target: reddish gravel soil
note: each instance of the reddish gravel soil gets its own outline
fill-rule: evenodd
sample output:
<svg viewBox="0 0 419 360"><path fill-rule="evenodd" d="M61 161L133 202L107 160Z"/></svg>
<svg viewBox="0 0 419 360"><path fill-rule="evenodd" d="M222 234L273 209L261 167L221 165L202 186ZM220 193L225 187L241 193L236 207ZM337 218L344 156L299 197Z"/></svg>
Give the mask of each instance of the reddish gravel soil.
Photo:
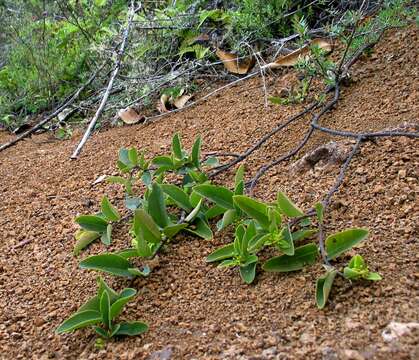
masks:
<svg viewBox="0 0 419 360"><path fill-rule="evenodd" d="M282 275L259 272L252 286L244 285L235 269L221 270L203 260L218 246L232 240L229 230L218 234L209 242L181 235L160 255L151 276L137 279L131 284L140 293L124 312L121 318L144 320L150 324L150 331L142 336L111 341L100 351L92 346L93 332L89 329L62 336L54 335L54 329L95 292L96 273L79 269L78 260L71 254L76 228L74 216L95 212L102 196L106 194L116 202L124 197L118 185L92 184L100 175L115 174L117 150L121 147L135 146L155 154L167 152L173 132L181 132L185 146L190 147L196 135L201 134L204 140L204 151L243 151L274 126L301 110L301 106L265 106L261 79L254 79L222 92L199 105L149 124L112 129L95 134L89 141L78 161L70 161L69 156L81 137L80 131L69 141L52 141L48 135L36 136L0 153L0 358L5 359L266 359L419 359L419 330L412 330L390 342L384 341L382 333L390 322L415 323L419 321L419 289L418 200L419 150L417 140L402 138L382 139L364 144L350 165L344 184L335 196L326 220L326 231L330 233L347 227L358 226L370 228L370 238L356 249L384 279L376 284L349 283L338 278L325 311L318 310L314 302L315 280L323 272L320 262L303 271ZM362 59L353 67L351 84L344 88L338 106L322 119L322 124L335 128L356 131L390 129L406 122L416 124L418 112L418 28L388 32L371 57ZM255 190L255 196L270 201L279 189L284 190L302 209L308 209L325 195L336 179L340 165L321 163L297 175L289 167L309 151L336 138L318 133L296 157L272 169L262 178ZM304 135L310 119L306 117L275 136L245 162L249 179L259 166L280 156L293 147ZM123 249L129 241L127 224L116 228L111 249ZM270 80L269 92L273 93L289 83L290 75ZM129 285L127 280L106 277L115 289ZM81 256L100 253L105 249L98 243L86 250ZM232 171L221 175L216 181L231 182ZM352 251L338 260L343 264L353 255ZM0 143L11 137L3 132L0 136Z"/></svg>

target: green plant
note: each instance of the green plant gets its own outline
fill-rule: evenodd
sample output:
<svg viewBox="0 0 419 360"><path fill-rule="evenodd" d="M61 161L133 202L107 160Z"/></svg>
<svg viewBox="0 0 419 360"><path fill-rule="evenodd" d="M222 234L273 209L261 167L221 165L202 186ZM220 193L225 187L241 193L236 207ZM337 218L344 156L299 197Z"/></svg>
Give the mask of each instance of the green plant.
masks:
<svg viewBox="0 0 419 360"><path fill-rule="evenodd" d="M214 202L219 206L228 209L224 215L229 211L234 211L234 221L228 221L229 224L236 222L235 239L233 243L224 246L216 250L207 257L207 262L214 262L221 261L219 267L234 266L239 266L242 279L248 284L254 281L256 267L259 259L257 254L267 246L275 248L281 255L270 258L263 264L262 269L268 272L286 272L297 271L315 263L320 253L318 245L312 242L296 247L295 243L311 237L319 231L313 228L311 218L300 209L282 192L278 192L276 203L267 204L244 195L235 195L230 191L224 188L211 185L198 185L195 190L208 199ZM319 308L323 308L326 304L335 276L340 273L328 262L339 256L368 237L368 231L364 229L352 228L328 236L325 241L326 261L327 272L316 281L316 302ZM345 269L344 277L350 279L360 279L381 280L377 273L370 273L361 257L355 256ZM323 205L319 203L314 206L319 226L323 223ZM235 207L240 210L237 214ZM318 233L322 237L322 230Z"/></svg>
<svg viewBox="0 0 419 360"><path fill-rule="evenodd" d="M222 186L213 185L208 183L196 185L193 189L193 193L197 194L201 197L205 198L216 204L214 209L218 209L223 216L221 220L217 224L217 229L220 231L240 219L242 213L239 207L233 203L233 195L243 195L244 191L244 167L242 164L237 171L235 177L234 192Z"/></svg>
<svg viewBox="0 0 419 360"><path fill-rule="evenodd" d="M353 256L348 265L344 269L344 276L348 279L353 280L366 279L364 280L378 281L382 279L382 278L378 273L374 272L370 272L364 260L360 254Z"/></svg>
<svg viewBox="0 0 419 360"><path fill-rule="evenodd" d="M73 251L75 255L78 255L81 250L97 239L100 238L103 244L108 245L111 243L112 235L112 223L120 221L120 216L117 210L110 202L108 198L104 196L101 203L101 212L96 215L83 215L79 216L75 219L76 223L82 228L74 235L77 241Z"/></svg>
<svg viewBox="0 0 419 360"><path fill-rule="evenodd" d="M217 217L221 217L217 224L218 231L234 226L234 240L211 253L205 260L210 263L218 262L220 267L238 267L242 281L250 285L255 279L258 265L265 249L269 247L280 253L264 261L261 268L267 272L278 272L283 273L297 271L315 263L322 253L326 273L316 281L316 303L320 309L326 305L335 278L338 274L349 280L367 279L376 281L382 278L376 273L370 272L361 256L355 255L341 274L331 262L368 237L368 230L354 228L328 235L323 244L323 230L324 206L320 203L314 204L314 210L306 213L280 190L274 203L266 203L245 195L244 166L240 166L236 172L233 190L210 182L202 167L204 163L201 158L201 137L196 138L190 154L183 149L179 135L175 134L172 140L171 153L148 160L135 149L120 149L117 165L122 174L129 177L111 177L111 182L122 184L130 198L125 198L125 205L133 216L130 231L132 236L131 247L114 252L90 256L80 261L80 268L99 271L121 277L149 276L150 270L149 266L138 267L134 262L138 259L152 259L164 245L168 245L173 237L182 232L187 232L209 241L213 236L209 221ZM135 289L125 289L119 294L110 289L100 277L98 294L84 305L57 329L58 333L69 332L78 328L93 325L100 336L106 339L115 335L135 335L147 331L147 325L140 323L113 324L113 319L120 313L123 305L135 296ZM121 216L105 195L102 200L100 213L95 215L80 215L75 220L82 227L76 235L77 241L75 248L76 253L99 237L106 246L111 242L112 223L121 222ZM142 182L143 196L135 196L137 180ZM316 233L319 237L319 245L310 240ZM314 215L317 219L317 227L314 221ZM104 327L97 327L100 322ZM104 346L99 342L97 346Z"/></svg>
<svg viewBox="0 0 419 360"><path fill-rule="evenodd" d="M242 224L237 227L235 233L235 239L233 243L225 246L217 250L208 256L206 260L207 262L222 261L219 265L219 267L230 267L239 266L240 271L240 275L244 282L248 284L252 283L255 277L255 273L258 257L255 255L256 249L249 250L252 246L254 242L257 242L258 237L255 224L252 220L246 227Z"/></svg>
<svg viewBox="0 0 419 360"><path fill-rule="evenodd" d="M124 10L126 6L124 0L118 0L99 4L85 1L49 2L37 0L25 1L19 0L15 1L5 0L3 6L0 6L0 14L6 45L1 57L5 64L0 70L0 109L3 114L13 115L13 120L9 127L14 128L23 122L26 116L50 109L63 99L80 87L80 84L86 81L95 63L100 62L103 56L102 48L114 35L115 20Z"/></svg>
<svg viewBox="0 0 419 360"><path fill-rule="evenodd" d="M125 288L119 294L110 288L102 278L98 277L97 282L98 286L98 290L96 295L90 299L83 305L71 316L62 323L56 330L57 334L67 333L85 327L92 326L97 334L104 339L108 339L115 336L134 336L142 334L148 330L148 325L142 322L127 322L115 323L115 319L121 314L125 305L134 298L136 294L136 290L131 288Z"/></svg>
<svg viewBox="0 0 419 360"><path fill-rule="evenodd" d="M276 96L269 97L269 101L274 104L284 105L299 104L305 101L309 91L310 84L310 80L304 77L299 83L296 89L293 86L287 93L287 95L282 97Z"/></svg>
<svg viewBox="0 0 419 360"><path fill-rule="evenodd" d="M344 269L343 275L336 268L330 265L326 265L326 274L322 276L317 280L316 289L316 304L321 310L326 305L335 277L338 274L347 279L354 280L364 279L368 280L377 281L381 280L381 276L377 273L369 272L364 260L360 255L355 255ZM325 247L327 259L332 260L349 250L360 242L367 238L368 234L368 230L364 229L355 228L349 229L330 235L326 238Z"/></svg>
<svg viewBox="0 0 419 360"><path fill-rule="evenodd" d="M168 185L164 187L165 191L169 193L174 202L188 210L188 215L181 219L177 219L167 212L165 194L162 189L163 185L153 183L146 201L144 208L135 210L132 231L134 238L132 242L133 248L123 250L118 253L107 253L88 257L80 262L80 267L86 269L90 269L102 271L119 276L133 277L138 275L145 276L149 273L148 267L141 271L130 263L128 259L136 257L149 258L153 258L164 242L167 242L181 231L186 231L206 239L212 238L212 232L208 224L208 220L204 213L208 210L202 207L202 201L198 201L195 207L192 206L187 195L179 188L173 185Z"/></svg>
<svg viewBox="0 0 419 360"><path fill-rule="evenodd" d="M277 202L273 204L266 204L244 195L235 195L225 192L224 198L216 198L216 188L212 188L212 193L208 191L203 193L210 199L216 202L218 206L229 206L234 213L234 217L237 223L238 218L244 218L237 224L234 246L231 244L217 250L208 256L207 261L212 262L227 258L233 258L221 264L221 266L232 266L239 265L250 273L247 277L241 276L248 284L254 280L256 264L258 260L257 253L267 246L272 246L284 254L269 260L263 265L263 270L283 272L299 270L306 265L314 263L319 253L314 243L295 248L293 243L315 235L316 230L310 227L311 222L304 218L304 213L282 192L278 193ZM285 221L285 217L294 218L302 218L298 223L300 228L292 233L289 223ZM202 192L202 185L196 188ZM224 221L228 224L234 221Z"/></svg>
<svg viewBox="0 0 419 360"><path fill-rule="evenodd" d="M64 127L60 126L56 131L55 134L56 138L57 138L60 140L70 139L71 138L73 133L73 129L71 127L65 126Z"/></svg>

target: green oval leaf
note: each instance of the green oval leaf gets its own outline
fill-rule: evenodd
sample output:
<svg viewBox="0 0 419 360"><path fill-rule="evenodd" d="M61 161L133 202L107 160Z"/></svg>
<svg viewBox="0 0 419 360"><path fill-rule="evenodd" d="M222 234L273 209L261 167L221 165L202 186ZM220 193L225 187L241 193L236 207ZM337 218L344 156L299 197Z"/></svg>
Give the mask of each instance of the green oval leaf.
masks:
<svg viewBox="0 0 419 360"><path fill-rule="evenodd" d="M325 306L327 302L333 283L335 277L337 273L338 272L334 269L327 271L327 273L323 276L318 279L316 285L316 303L319 309L323 309Z"/></svg>
<svg viewBox="0 0 419 360"><path fill-rule="evenodd" d="M242 195L235 195L233 198L236 205L244 212L259 223L261 227L268 230L270 223L268 216L268 209L267 205L261 202L246 196Z"/></svg>
<svg viewBox="0 0 419 360"><path fill-rule="evenodd" d="M131 288L124 288L119 295L119 298L113 303L112 304L110 308L110 315L111 319L113 319L117 317L122 311L124 306L136 295L136 290Z"/></svg>
<svg viewBox="0 0 419 360"><path fill-rule="evenodd" d="M201 149L202 139L201 141L201 136L197 136L197 137L193 145L191 155L191 160L193 164L196 168L199 168L200 166Z"/></svg>
<svg viewBox="0 0 419 360"><path fill-rule="evenodd" d="M203 165L211 167L214 167L219 165L219 162L217 157L209 157L204 161Z"/></svg>
<svg viewBox="0 0 419 360"><path fill-rule="evenodd" d="M227 210L217 205L215 205L211 207L205 212L205 216L207 220L209 220L221 215L225 213L226 211Z"/></svg>
<svg viewBox="0 0 419 360"><path fill-rule="evenodd" d="M247 284L251 284L253 281L255 277L255 273L257 262L253 262L244 266L240 266L240 275L243 281Z"/></svg>
<svg viewBox="0 0 419 360"><path fill-rule="evenodd" d="M112 238L111 239L112 231L112 224L108 224L106 232L102 233L101 238L102 243L105 245L110 245Z"/></svg>
<svg viewBox="0 0 419 360"><path fill-rule="evenodd" d="M132 266L127 259L115 254L109 253L105 254L91 256L83 260L79 264L80 268L85 269L96 270L118 276L130 277L131 279L132 275L128 270Z"/></svg>
<svg viewBox="0 0 419 360"><path fill-rule="evenodd" d="M213 202L217 205L226 209L234 209L233 200L233 192L224 187L220 186L213 185L207 184L203 184L194 187L194 192L195 192Z"/></svg>
<svg viewBox="0 0 419 360"><path fill-rule="evenodd" d="M181 159L183 158L181 141L178 133L177 133L173 136L172 141L172 150L174 155L177 159Z"/></svg>
<svg viewBox="0 0 419 360"><path fill-rule="evenodd" d="M83 249L86 247L95 240L99 238L101 235L97 232L80 229L80 230L77 231L75 235L76 243L73 250L73 254L77 256L81 251Z"/></svg>
<svg viewBox="0 0 419 360"><path fill-rule="evenodd" d="M122 148L119 150L118 157L119 161L126 166L130 167L129 166L131 163L129 159L128 153L128 149L124 148Z"/></svg>
<svg viewBox="0 0 419 360"><path fill-rule="evenodd" d="M380 274L375 272L369 272L367 276L364 278L367 280L374 281L378 281L382 280L382 278Z"/></svg>
<svg viewBox="0 0 419 360"><path fill-rule="evenodd" d="M128 150L128 158L130 162L133 166L137 166L138 164L138 153L137 149L133 147Z"/></svg>
<svg viewBox="0 0 419 360"><path fill-rule="evenodd" d="M236 172L235 177L235 188L242 182L244 182L244 174L245 168L243 163L242 165L240 165Z"/></svg>
<svg viewBox="0 0 419 360"><path fill-rule="evenodd" d="M110 203L109 199L105 196L102 199L101 206L101 210L103 214L107 219L107 220L115 222L120 220L120 216L116 208Z"/></svg>
<svg viewBox="0 0 419 360"><path fill-rule="evenodd" d="M303 211L298 208L283 192L279 191L277 195L277 200L278 206L281 212L287 216L292 218L295 217L303 216L304 215Z"/></svg>
<svg viewBox="0 0 419 360"><path fill-rule="evenodd" d="M89 231L93 231L101 233L106 232L107 226L108 225L107 221L100 217L95 215L80 215L82 216L78 216L75 220L82 228Z"/></svg>
<svg viewBox="0 0 419 360"><path fill-rule="evenodd" d="M230 258L234 256L235 252L233 243L231 243L220 248L211 253L206 259L206 262L213 262Z"/></svg>
<svg viewBox="0 0 419 360"><path fill-rule="evenodd" d="M148 325L144 323L140 322L136 321L138 322L126 322L120 323L120 327L116 334L114 335L121 336L121 335L134 336L139 335L148 331Z"/></svg>
<svg viewBox="0 0 419 360"><path fill-rule="evenodd" d="M293 256L284 255L272 258L266 261L263 266L263 270L270 272L287 272L299 270L305 266L313 264L316 260L319 253L317 245L313 243L310 243L297 248L296 248Z"/></svg>
<svg viewBox="0 0 419 360"><path fill-rule="evenodd" d="M170 224L169 218L166 209L164 196L162 191L160 187L157 183L152 183L152 189L148 198L148 212L156 223L162 228L163 228Z"/></svg>
<svg viewBox="0 0 419 360"><path fill-rule="evenodd" d="M160 242L161 238L161 234L159 229L156 224L153 220L151 216L147 214L144 210L140 209L135 211L134 216L134 232L138 238L141 238L151 243L156 243Z"/></svg>
<svg viewBox="0 0 419 360"><path fill-rule="evenodd" d="M279 249L285 254L289 256L293 256L294 254L294 243L290 229L289 224L286 225L286 226L282 228L281 233L281 239L278 244L277 243Z"/></svg>
<svg viewBox="0 0 419 360"><path fill-rule="evenodd" d="M158 156L152 159L152 164L156 165L156 166L165 168L170 169L172 169L174 166L173 162L171 158L167 156Z"/></svg>
<svg viewBox="0 0 419 360"><path fill-rule="evenodd" d="M101 322L102 318L100 313L96 311L90 310L85 311L77 312L70 317L66 320L56 329L56 333L59 334L70 332L76 329L99 323Z"/></svg>
<svg viewBox="0 0 419 360"><path fill-rule="evenodd" d="M327 237L325 243L328 259L333 259L354 246L363 240L368 236L368 230L360 228L351 228L338 233L333 234Z"/></svg>
<svg viewBox="0 0 419 360"><path fill-rule="evenodd" d="M321 223L323 222L324 214L324 205L320 202L319 202L315 204L314 207L316 211L316 215L319 223Z"/></svg>
<svg viewBox="0 0 419 360"><path fill-rule="evenodd" d="M171 184L162 184L160 186L163 192L179 207L184 210L189 212L193 207L190 202L189 197L182 189L175 185Z"/></svg>
<svg viewBox="0 0 419 360"><path fill-rule="evenodd" d="M105 289L102 294L100 301L100 310L102 317L103 324L109 329L111 328L111 321L112 319L110 315L110 300L108 292Z"/></svg>

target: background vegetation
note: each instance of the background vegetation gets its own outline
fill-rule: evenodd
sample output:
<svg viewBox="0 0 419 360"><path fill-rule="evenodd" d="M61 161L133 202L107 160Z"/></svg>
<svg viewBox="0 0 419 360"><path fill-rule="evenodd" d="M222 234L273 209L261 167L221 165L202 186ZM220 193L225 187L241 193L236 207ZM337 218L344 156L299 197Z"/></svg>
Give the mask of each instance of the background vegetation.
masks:
<svg viewBox="0 0 419 360"><path fill-rule="evenodd" d="M72 94L90 75L104 59L111 59L120 39L120 28L124 23L130 2L126 0L77 0L61 1L39 0L1 0L0 5L0 25L2 29L0 41L0 123L11 130L26 121L33 115L54 108L61 101ZM345 8L333 1L248 0L242 1L230 1L180 0L170 1L144 2L141 8L136 12L130 45L127 50L121 76L122 83L116 85L116 91L124 87L123 97L115 97L122 105L142 96L145 103L149 102L147 95L152 90L197 62L201 65L209 61L215 61L214 48L219 46L245 54L250 49L266 48L277 38L282 38L294 33L293 22L303 17L310 28L316 28L333 15L333 5L342 12ZM99 77L82 95L85 99L98 93L104 84L103 78ZM205 33L205 41L198 40Z"/></svg>

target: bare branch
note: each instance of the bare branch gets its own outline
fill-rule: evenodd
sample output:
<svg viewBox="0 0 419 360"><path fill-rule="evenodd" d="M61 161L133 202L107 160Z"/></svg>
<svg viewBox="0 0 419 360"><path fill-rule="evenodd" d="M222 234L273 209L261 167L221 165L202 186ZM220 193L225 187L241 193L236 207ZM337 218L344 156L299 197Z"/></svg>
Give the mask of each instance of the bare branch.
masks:
<svg viewBox="0 0 419 360"><path fill-rule="evenodd" d="M55 109L51 114L46 117L33 127L11 141L0 146L0 151L12 146L35 132L43 127L47 123L53 119L61 112L73 103L87 87L91 84L98 74L104 67L107 61L105 61L92 75L85 84L84 84L67 100L62 104Z"/></svg>
<svg viewBox="0 0 419 360"><path fill-rule="evenodd" d="M123 39L121 43L120 48L118 52L114 70L112 74L108 84L107 89L104 94L101 102L84 135L82 139L75 150L71 156L71 159L76 159L90 136L105 106L112 88L114 80L119 71L120 67L121 67L122 59L130 29L132 20L135 13L134 5L134 1L132 0L130 10L128 13L128 18L127 25L123 33Z"/></svg>

